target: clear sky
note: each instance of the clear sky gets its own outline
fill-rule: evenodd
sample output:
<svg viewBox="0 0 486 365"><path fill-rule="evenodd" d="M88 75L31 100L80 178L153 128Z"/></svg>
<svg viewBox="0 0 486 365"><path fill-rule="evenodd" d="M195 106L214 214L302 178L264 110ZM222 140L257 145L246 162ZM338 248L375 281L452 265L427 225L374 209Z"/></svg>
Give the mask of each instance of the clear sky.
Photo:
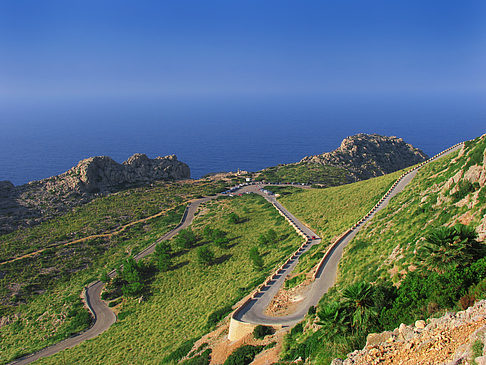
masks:
<svg viewBox="0 0 486 365"><path fill-rule="evenodd" d="M292 1L250 0L102 1L5 0L0 2L0 102L74 98L108 97L209 96L326 95L379 94L486 95L486 1L368 0L346 0Z"/></svg>

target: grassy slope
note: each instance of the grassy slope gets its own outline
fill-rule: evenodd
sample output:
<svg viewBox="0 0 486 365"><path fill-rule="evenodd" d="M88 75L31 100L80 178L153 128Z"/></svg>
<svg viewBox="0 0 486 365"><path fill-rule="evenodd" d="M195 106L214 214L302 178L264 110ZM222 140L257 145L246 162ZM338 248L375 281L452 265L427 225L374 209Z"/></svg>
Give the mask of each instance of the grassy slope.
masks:
<svg viewBox="0 0 486 365"><path fill-rule="evenodd" d="M279 165L262 170L256 180L264 180L275 183L278 182L314 183L319 183L328 186L334 186L343 184L347 182L347 173L345 169L336 167L312 163L298 163L294 164Z"/></svg>
<svg viewBox="0 0 486 365"><path fill-rule="evenodd" d="M94 200L89 203L73 209L73 211L33 227L20 229L8 234L0 235L0 262L8 259L17 257L54 243L79 238L110 231L124 224L143 218L151 216L165 209L172 207L198 195L207 195L223 189L225 183L198 183L172 182L158 182L151 187L137 188L124 191Z"/></svg>
<svg viewBox="0 0 486 365"><path fill-rule="evenodd" d="M0 316L8 318L10 323L0 328L0 358L2 363L14 357L37 350L88 327L90 319L79 297L85 285L99 278L103 268L110 270L117 267L129 252L138 252L178 224L184 211L184 205L180 205L180 201L189 199L206 192L211 193L220 188L219 184L170 184L164 183L145 191L139 188L96 200L76 210L79 214L69 214L73 224L86 224L88 230L101 227L100 220L104 220L107 214L126 222L128 212L133 211L130 217L138 218L141 214L137 207L158 206L163 209L172 208L164 215L136 225L120 234L107 239L94 239L68 246L49 249L35 256L1 265L0 294L3 303L0 307ZM47 237L51 231L53 238L70 230L72 226L62 226L67 216L63 216L35 227L20 230L1 237L4 245L18 245L20 252L29 251L27 236L37 237L34 244L41 247L42 237ZM96 212L101 214L87 214L94 205ZM51 227L60 227L58 231ZM153 213L146 210L145 214Z"/></svg>
<svg viewBox="0 0 486 365"><path fill-rule="evenodd" d="M303 255L295 273L308 270L319 261L322 256L321 252L327 248L333 239L345 231L371 209L401 173L401 171L376 178L346 185L324 189L301 190L288 195L284 195L279 199L285 207L297 217L318 233L322 240L322 244L316 247L307 254Z"/></svg>
<svg viewBox="0 0 486 365"><path fill-rule="evenodd" d="M300 238L268 202L259 196L248 195L241 197L221 200L209 203L197 218L194 225L196 232L208 225L228 231L231 249L221 249L210 244L216 255L222 262L209 267L202 267L196 263L194 249L177 257L180 267L167 273L158 273L152 285L153 295L140 305L135 299L122 303L121 319L109 330L95 339L42 361L39 363L59 363L64 358L77 363L103 363L107 364L128 363L159 363L162 358L187 339L197 337L205 333L205 324L209 313L234 302L243 295L248 294L262 274L253 270L248 255L249 248L257 244L259 235L267 229L272 228L279 232L281 240L278 246L260 248L265 260L265 271L269 271L285 259L302 242ZM243 223L227 226L226 216L231 211L248 220Z"/></svg>
<svg viewBox="0 0 486 365"><path fill-rule="evenodd" d="M476 227L480 220L486 213L486 199L472 206L457 204L463 194L450 195L451 189L443 189L446 182L460 170L468 170L469 155L467 151L464 156L456 160L457 153L443 158L424 167L405 190L393 199L389 206L378 214L368 226L358 234L345 250L344 257L340 264L340 274L338 280L339 285L347 285L355 281L357 277L369 281L373 281L380 277L384 279L391 279L396 283L415 265L420 264L415 252L421 247L423 236L433 228L442 225L451 225L462 219L467 218L464 222ZM469 202L476 190L472 186L471 192L464 197ZM439 195L448 197L446 201L437 203ZM484 194L486 189L484 186L479 194Z"/></svg>
<svg viewBox="0 0 486 365"><path fill-rule="evenodd" d="M461 184L452 183L448 188L445 184L461 170L466 171L477 161L481 161L486 145L486 140L467 143L467 148L463 157L457 157L457 153L445 157L424 167L402 193L393 198L388 207L380 212L355 238L347 247L339 266L337 283L325 297L325 302L332 302L340 296L340 291L352 283L363 280L371 282L380 278L397 283L411 269L421 264L416 254L416 249L420 247L424 236L434 227L442 225L451 225L458 221L462 221L475 227L486 213L486 187L468 185L464 188L460 188ZM302 333L296 332L292 337L290 346L294 348L312 346L312 350L307 349L306 356L310 356L312 363L319 364L328 364L334 357L343 356L355 346L342 337L333 342L322 343L320 331L301 330ZM315 318L309 317L305 320L312 322ZM310 345L317 342L319 346Z"/></svg>

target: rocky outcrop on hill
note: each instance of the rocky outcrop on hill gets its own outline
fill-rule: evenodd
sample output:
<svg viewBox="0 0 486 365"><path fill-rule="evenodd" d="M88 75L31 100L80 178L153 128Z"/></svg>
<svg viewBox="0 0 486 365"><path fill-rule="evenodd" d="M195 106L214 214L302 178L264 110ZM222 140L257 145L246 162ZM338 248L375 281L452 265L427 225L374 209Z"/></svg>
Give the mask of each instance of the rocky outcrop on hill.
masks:
<svg viewBox="0 0 486 365"><path fill-rule="evenodd" d="M332 166L341 167L347 170L352 180L356 181L378 176L396 171L421 162L427 159L427 155L420 150L405 142L402 138L394 137L381 136L377 134L367 134L361 133L344 139L339 148L333 151L319 155L304 157L300 162L315 163Z"/></svg>
<svg viewBox="0 0 486 365"><path fill-rule="evenodd" d="M106 156L98 156L82 160L74 167L62 174L45 179L31 182L20 186L14 186L10 181L0 181L0 233L6 233L13 230L22 225L33 225L69 210L73 207L87 202L98 196L115 192L121 189L151 183L158 180L171 180L186 179L190 177L190 169L186 164L180 161L173 155L151 159L143 154L135 154L121 164Z"/></svg>
<svg viewBox="0 0 486 365"><path fill-rule="evenodd" d="M426 321L420 320L416 321L415 325L409 326L402 323L398 329L377 334L368 334L367 343L364 349L350 353L345 360L336 359L332 363L333 365L390 364L470 364L474 359L477 364L486 364L485 338L486 330L486 301L482 300L466 310L455 313L450 312L439 318L431 318Z"/></svg>

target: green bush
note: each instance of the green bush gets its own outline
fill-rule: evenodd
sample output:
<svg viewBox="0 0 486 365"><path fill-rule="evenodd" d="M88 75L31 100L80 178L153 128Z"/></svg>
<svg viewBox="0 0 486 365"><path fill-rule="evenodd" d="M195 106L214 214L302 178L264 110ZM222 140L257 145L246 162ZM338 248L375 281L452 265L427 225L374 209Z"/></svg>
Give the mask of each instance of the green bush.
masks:
<svg viewBox="0 0 486 365"><path fill-rule="evenodd" d="M263 269L264 262L262 257L261 256L257 247L252 247L249 252L249 256L255 270L260 271Z"/></svg>
<svg viewBox="0 0 486 365"><path fill-rule="evenodd" d="M204 246L198 248L196 253L198 262L203 265L209 265L213 263L214 261L214 254L212 250L208 247Z"/></svg>
<svg viewBox="0 0 486 365"><path fill-rule="evenodd" d="M176 362L183 358L183 357L187 355L194 345L195 341L196 343L197 338L195 338L184 342L177 348L172 352L164 358L162 359L162 363L165 363Z"/></svg>
<svg viewBox="0 0 486 365"><path fill-rule="evenodd" d="M257 325L254 330L253 333L254 338L257 339L263 339L265 336L273 334L274 332L273 328L268 326L261 325Z"/></svg>
<svg viewBox="0 0 486 365"><path fill-rule="evenodd" d="M458 184L458 190L454 193L452 195L456 201L462 200L464 198L469 194L476 191L478 188L479 190L479 184L475 183L472 183L468 180L461 180Z"/></svg>
<svg viewBox="0 0 486 365"><path fill-rule="evenodd" d="M246 345L241 347L236 350L228 357L224 363L224 365L246 365L251 363L254 359L256 355L262 351L263 346L258 346Z"/></svg>
<svg viewBox="0 0 486 365"><path fill-rule="evenodd" d="M233 212L229 214L227 219L229 223L236 224L240 223L243 220L235 213Z"/></svg>
<svg viewBox="0 0 486 365"><path fill-rule="evenodd" d="M209 315L207 321L206 326L208 330L213 328L225 317L232 311L232 306L228 305L213 312Z"/></svg>
<svg viewBox="0 0 486 365"><path fill-rule="evenodd" d="M191 228L187 228L180 231L176 238L175 237L175 242L177 246L183 249L190 249L197 242L197 238Z"/></svg>

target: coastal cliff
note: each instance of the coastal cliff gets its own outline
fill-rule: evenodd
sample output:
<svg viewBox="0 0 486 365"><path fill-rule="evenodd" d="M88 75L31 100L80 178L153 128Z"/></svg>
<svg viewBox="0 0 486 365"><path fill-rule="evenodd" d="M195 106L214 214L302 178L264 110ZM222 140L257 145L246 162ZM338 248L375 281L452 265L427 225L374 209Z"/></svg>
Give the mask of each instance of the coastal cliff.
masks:
<svg viewBox="0 0 486 365"><path fill-rule="evenodd" d="M0 233L7 233L21 226L29 226L39 223L69 210L73 207L88 202L98 196L112 193L125 188L147 184L160 180L177 180L190 178L190 170L187 164L180 161L173 155L151 159L144 154L135 154L121 164L106 156L91 157L80 161L77 165L66 172L59 175L17 186L8 181L0 181Z"/></svg>

